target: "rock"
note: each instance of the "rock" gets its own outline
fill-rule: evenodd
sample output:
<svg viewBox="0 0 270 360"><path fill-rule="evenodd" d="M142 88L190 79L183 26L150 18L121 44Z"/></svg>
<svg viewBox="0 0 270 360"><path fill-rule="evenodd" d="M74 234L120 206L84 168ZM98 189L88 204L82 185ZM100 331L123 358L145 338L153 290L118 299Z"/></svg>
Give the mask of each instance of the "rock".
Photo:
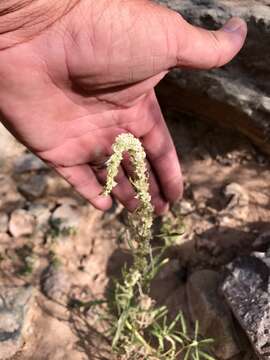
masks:
<svg viewBox="0 0 270 360"><path fill-rule="evenodd" d="M46 189L46 178L42 175L35 175L30 178L30 179L23 183L18 186L19 191L27 198L31 200L41 197L44 193Z"/></svg>
<svg viewBox="0 0 270 360"><path fill-rule="evenodd" d="M64 205L59 206L53 213L51 217L51 223L56 226L59 230L61 233L61 231L65 231L71 229L75 229L79 226L80 218L80 212L76 206L73 206L68 204L64 204Z"/></svg>
<svg viewBox="0 0 270 360"><path fill-rule="evenodd" d="M37 199L31 202L32 205L40 205L45 206L48 210L52 211L56 208L57 204L57 199L53 197L49 196L45 197L47 198L43 198Z"/></svg>
<svg viewBox="0 0 270 360"><path fill-rule="evenodd" d="M13 181L10 177L2 174L0 174L0 210L4 211L8 213L14 210L19 207L23 206L25 202L25 200L22 195L18 193L16 184Z"/></svg>
<svg viewBox="0 0 270 360"><path fill-rule="evenodd" d="M188 279L187 288L187 292L188 304L192 320L194 321L198 320L200 325L200 331L203 336L213 338L215 341L213 351L218 358L224 360L229 359L240 353L240 350L237 342L231 314L218 291L221 280L221 277L219 273L209 270L202 270L192 274Z"/></svg>
<svg viewBox="0 0 270 360"><path fill-rule="evenodd" d="M172 259L165 264L158 273L152 283L151 288L151 297L156 300L158 304L162 304L167 300L169 295L170 295L178 288L181 283L181 269L179 261L176 259ZM186 275L184 272L183 270L184 275Z"/></svg>
<svg viewBox="0 0 270 360"><path fill-rule="evenodd" d="M253 249L257 250L261 250L265 252L270 248L270 230L259 235L255 240L252 245Z"/></svg>
<svg viewBox="0 0 270 360"><path fill-rule="evenodd" d="M157 0L160 4L168 6L182 14L189 22L213 30L223 25L227 19L233 16L239 16L247 21L249 30L248 38L243 50L230 64L220 69L215 69L211 71L191 72L183 69L172 72L167 77L158 87L158 96L161 102L167 108L177 108L181 112L193 114L197 117L218 123L238 130L247 136L265 152L270 153L269 135L270 131L270 83L264 80L270 77L270 58L264 54L270 54L270 13L269 0L245 0L222 0L218 1L208 0L201 1L195 0Z"/></svg>
<svg viewBox="0 0 270 360"><path fill-rule="evenodd" d="M70 290L71 286L70 278L67 272L64 271L61 267L57 267L52 265L50 265L43 275L42 280L42 290L47 297L59 303L66 303L69 290Z"/></svg>
<svg viewBox="0 0 270 360"><path fill-rule="evenodd" d="M190 214L195 211L195 206L191 201L187 200L182 200L174 205L172 211L176 214L182 216L186 216Z"/></svg>
<svg viewBox="0 0 270 360"><path fill-rule="evenodd" d="M59 194L63 195L61 196L67 195L67 196L72 192L73 192L71 187L70 185L66 180L62 178L57 174L53 172L51 172L48 174L47 181L47 193L51 195L59 197Z"/></svg>
<svg viewBox="0 0 270 360"><path fill-rule="evenodd" d="M174 276L174 275L179 273L181 270L180 264L178 259L173 259L169 261L161 268L161 269L157 275L157 279L162 280L168 279L169 277Z"/></svg>
<svg viewBox="0 0 270 360"><path fill-rule="evenodd" d="M184 316L186 324L188 329L192 329L192 325L190 322L190 318L187 304L186 287L184 284L179 285L178 283L178 286L172 292L168 293L165 299L164 298L164 303L167 307L169 311L169 317L171 321L173 321L177 315L181 312Z"/></svg>
<svg viewBox="0 0 270 360"><path fill-rule="evenodd" d="M32 235L35 229L35 220L34 216L29 213L28 211L22 209L18 209L14 211L13 211L10 218L9 225L9 230L12 236L17 237L23 236Z"/></svg>
<svg viewBox="0 0 270 360"><path fill-rule="evenodd" d="M251 343L260 359L265 360L270 360L270 257L262 253L260 257L253 255L249 256L245 256L238 258L228 266L228 274L224 281L222 288L225 297L235 316L238 320L243 329L249 338Z"/></svg>
<svg viewBox="0 0 270 360"><path fill-rule="evenodd" d="M1 233L0 231L0 245L10 245L11 240L11 236L10 238L9 234L5 233Z"/></svg>
<svg viewBox="0 0 270 360"><path fill-rule="evenodd" d="M36 229L44 232L48 229L49 220L51 215L51 213L48 207L42 204L36 203L37 204L32 204L29 208L29 212L35 217L36 223Z"/></svg>
<svg viewBox="0 0 270 360"><path fill-rule="evenodd" d="M227 185L224 190L224 195L229 199L229 203L227 205L226 209L230 211L237 207L243 207L241 208L248 206L249 202L249 196L246 190L240 185L236 183L232 183L228 185Z"/></svg>
<svg viewBox="0 0 270 360"><path fill-rule="evenodd" d="M0 232L5 233L8 229L8 215L5 213L1 213L0 211Z"/></svg>
<svg viewBox="0 0 270 360"><path fill-rule="evenodd" d="M14 166L14 172L17 174L27 173L27 172L44 170L48 169L47 165L41 160L33 154L31 153L25 153L16 160Z"/></svg>
<svg viewBox="0 0 270 360"><path fill-rule="evenodd" d="M72 207L73 205L74 207L78 206L78 202L75 198L69 197L58 197L57 200L57 204L60 205L68 205Z"/></svg>
<svg viewBox="0 0 270 360"><path fill-rule="evenodd" d="M225 197L227 201L226 207L219 214L219 226L230 227L228 226L234 227L237 223L241 224L244 221L246 221L249 214L249 195L247 191L240 185L236 183L230 183L225 187L224 192Z"/></svg>
<svg viewBox="0 0 270 360"><path fill-rule="evenodd" d="M2 360L11 358L19 351L23 344L31 325L31 318L34 300L34 291L32 287L0 287L0 354Z"/></svg>

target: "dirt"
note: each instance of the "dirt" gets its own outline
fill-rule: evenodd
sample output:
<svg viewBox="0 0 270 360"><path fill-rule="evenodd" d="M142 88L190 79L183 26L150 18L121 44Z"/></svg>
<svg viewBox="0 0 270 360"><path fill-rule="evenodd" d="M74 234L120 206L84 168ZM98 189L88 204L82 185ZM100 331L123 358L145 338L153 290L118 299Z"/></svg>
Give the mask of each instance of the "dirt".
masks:
<svg viewBox="0 0 270 360"><path fill-rule="evenodd" d="M82 199L62 180L49 170L40 172L45 177L47 185L46 193L42 197L29 201L19 202L14 208L23 208L29 211L31 204L42 204L52 213L56 207L62 204L72 204L79 212L79 222L77 227L71 231L54 233L50 224L28 236L12 237L8 232L0 235L1 260L0 265L1 284L32 284L37 290L35 316L30 334L20 352L15 356L13 360L79 360L112 358L108 345L101 337L96 335L93 329L98 327L99 319L92 311L86 308L78 310L73 305L78 301L84 302L102 298L112 276L118 274L123 263L130 260L123 234L127 221L126 211L117 203L108 213L103 214L90 206ZM171 260L170 265L160 274L152 291L160 303L166 302L174 312L187 308L186 300L181 290L188 276L198 268L221 269L237 255L253 251L253 242L262 234L270 230L270 204L268 192L270 177L270 167L269 160L244 138L226 129L222 129L177 112L169 112L166 116L181 160L185 183L184 202L173 205L168 216L176 226L184 224L185 234L177 238L177 246L173 246L168 254ZM43 293L42 281L49 265L65 274L65 279L69 278L69 286L63 286L64 297L50 298ZM2 174L8 175L8 191L15 193L18 186L32 177L36 172L19 175L13 173L13 165L15 158L11 156L8 161L4 162L1 170ZM1 211L11 214L10 202L1 206ZM32 261L30 269L25 262L25 250ZM156 228L158 233L161 219L156 219ZM101 356L97 350L99 344L104 348Z"/></svg>

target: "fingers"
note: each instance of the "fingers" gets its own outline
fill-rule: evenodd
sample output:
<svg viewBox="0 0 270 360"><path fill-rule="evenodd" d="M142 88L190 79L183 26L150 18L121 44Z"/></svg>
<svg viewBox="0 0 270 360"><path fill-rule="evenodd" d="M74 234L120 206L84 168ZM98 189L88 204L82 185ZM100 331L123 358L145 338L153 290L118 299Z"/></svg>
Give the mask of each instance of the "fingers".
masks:
<svg viewBox="0 0 270 360"><path fill-rule="evenodd" d="M129 178L134 176L133 166L132 165L126 156L122 164L124 165L119 168L118 176L116 178L117 186L113 189L112 194L115 198L119 201L131 212L135 211L139 205L139 201L135 198L136 194L132 186ZM160 192L160 189L154 174L151 170L150 164L148 164L149 172L149 176L150 192L152 199L152 203L154 208L157 215L160 215L167 211L168 207L167 203ZM105 184L107 176L107 172L106 169L98 169L94 171L100 183Z"/></svg>
<svg viewBox="0 0 270 360"><path fill-rule="evenodd" d="M151 168L151 166L148 161L147 164L149 176L149 188L151 196L151 201L154 208L155 212L157 215L161 215L165 213L168 209L168 204L167 202L160 191L160 187L157 180L155 175ZM125 171L129 178L133 178L134 174L134 170L128 156L125 156L123 162L123 167Z"/></svg>
<svg viewBox="0 0 270 360"><path fill-rule="evenodd" d="M168 138L169 136L165 123L160 123L155 125L153 129L143 138L143 144L147 152L148 157L154 172L159 181L160 186L165 199L170 203L173 203L182 197L183 190L181 169L175 149L172 143Z"/></svg>
<svg viewBox="0 0 270 360"><path fill-rule="evenodd" d="M143 5L144 13L143 21L140 25L142 29L137 29L136 35L141 32L148 33L149 35L145 41L141 41L139 50L143 54L148 54L153 63L152 68L152 76L158 69L163 71L173 67L186 67L204 69L208 69L222 66L232 60L241 49L244 44L247 33L247 26L245 22L239 18L231 18L219 31L208 31L199 27L193 26L186 21L178 13L158 4L149 1L149 6ZM136 6L141 7L138 1ZM152 30L150 34L149 30Z"/></svg>
<svg viewBox="0 0 270 360"><path fill-rule="evenodd" d="M239 18L231 18L219 31L210 31L197 27L191 25L179 16L177 20L174 24L174 31L177 35L176 39L177 45L175 48L177 52L176 57L176 67L186 67L202 69L208 69L223 66L234 58L244 45L247 33L247 26L245 22Z"/></svg>
<svg viewBox="0 0 270 360"><path fill-rule="evenodd" d="M172 203L181 198L183 190L182 175L178 157L173 142L168 129L166 125L157 100L154 91L153 91L132 108L126 110L121 113L121 118L130 120L125 129L130 132L135 136L141 140L147 155L153 175L150 176L151 184L155 183L154 188L158 187L157 194L162 194L161 196L157 196L158 199L162 199L166 202Z"/></svg>
<svg viewBox="0 0 270 360"><path fill-rule="evenodd" d="M110 209L112 205L112 200L110 196L101 196L103 189L101 185L98 181L94 173L91 168L87 165L78 165L80 166L66 167L57 167L56 171L72 185L78 193L79 193L85 198L96 208L103 211Z"/></svg>
<svg viewBox="0 0 270 360"><path fill-rule="evenodd" d="M104 115L100 119L99 128L89 129L85 134L83 133L78 136L71 136L64 141L58 146L46 151L40 152L38 154L42 159L50 163L65 167L69 167L78 166L86 163L93 162L91 163L100 162L101 157L107 156L110 152L111 145L116 137L124 130L110 124L106 128L106 121L104 127L101 126ZM80 123L79 121L75 124L80 128Z"/></svg>
<svg viewBox="0 0 270 360"><path fill-rule="evenodd" d="M153 92L148 99L149 102L145 116L147 116L149 123L153 124L152 128L142 137L142 142L147 154L148 159L155 175L158 180L159 186L163 194L166 201L172 203L178 200L182 195L183 189L181 169L176 151L168 129L166 125L156 98Z"/></svg>
<svg viewBox="0 0 270 360"><path fill-rule="evenodd" d="M135 197L136 194L122 167L120 166L119 170L118 175L116 178L117 186L113 189L112 194L116 199L120 201L123 205L125 207L131 212L132 212L138 207L139 203L137 199ZM96 172L97 177L99 181L103 184L105 184L107 176L107 170L105 169L97 169Z"/></svg>

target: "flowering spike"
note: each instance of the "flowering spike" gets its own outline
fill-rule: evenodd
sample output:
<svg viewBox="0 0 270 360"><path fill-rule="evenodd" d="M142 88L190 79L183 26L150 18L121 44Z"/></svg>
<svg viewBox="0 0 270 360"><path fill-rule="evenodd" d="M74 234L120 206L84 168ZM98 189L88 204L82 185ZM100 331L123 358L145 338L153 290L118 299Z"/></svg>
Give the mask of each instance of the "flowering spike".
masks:
<svg viewBox="0 0 270 360"><path fill-rule="evenodd" d="M151 229L153 221L153 208L151 204L151 197L149 193L149 177L146 162L146 155L141 142L129 133L124 133L117 137L113 146L113 154L107 162L107 172L108 170L107 181L104 190L104 195L109 195L113 189L117 184L115 180L117 173L125 152L128 152L130 157L131 162L134 167L134 177L131 181L137 195L140 205L136 212L136 221L140 222L136 226L136 232L138 236L138 240L144 240L148 242L151 237Z"/></svg>

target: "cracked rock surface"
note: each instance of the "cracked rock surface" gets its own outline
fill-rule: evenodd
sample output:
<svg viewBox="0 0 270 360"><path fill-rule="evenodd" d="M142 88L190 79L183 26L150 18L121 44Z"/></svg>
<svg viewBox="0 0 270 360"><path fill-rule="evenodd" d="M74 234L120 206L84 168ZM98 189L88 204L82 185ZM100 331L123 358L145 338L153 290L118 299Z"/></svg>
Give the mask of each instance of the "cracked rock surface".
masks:
<svg viewBox="0 0 270 360"><path fill-rule="evenodd" d="M206 0L202 1L194 0L158 0L158 2L177 11L193 24L212 30L220 28L231 16L239 16L247 21L249 31L247 41L242 51L231 63L224 67L210 71L201 71L195 73L181 69L173 71L159 87L159 93L162 103L176 107L181 111L195 114L201 118L216 122L238 130L246 135L266 152L270 153L269 135L270 131L270 82L265 80L270 77L270 57L264 54L270 54L270 5L268 0Z"/></svg>
<svg viewBox="0 0 270 360"><path fill-rule="evenodd" d="M270 255L266 253L255 253L250 256L244 256L237 259L228 266L229 273L223 284L222 289L228 303L237 319L248 336L260 359L265 360L270 360Z"/></svg>

